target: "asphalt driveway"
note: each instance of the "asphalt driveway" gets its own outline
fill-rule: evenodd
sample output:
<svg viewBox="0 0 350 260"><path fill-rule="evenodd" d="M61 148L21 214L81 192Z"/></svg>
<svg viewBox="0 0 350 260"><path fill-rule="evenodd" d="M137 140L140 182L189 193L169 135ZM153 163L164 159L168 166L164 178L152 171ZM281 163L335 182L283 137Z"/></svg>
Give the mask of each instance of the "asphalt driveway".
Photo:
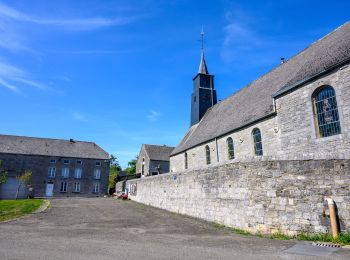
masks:
<svg viewBox="0 0 350 260"><path fill-rule="evenodd" d="M182 216L129 201L123 201L106 198L71 198L67 199L52 199L52 206L50 210L14 221L0 224L0 260L15 259L78 259L172 259L319 259L319 257L290 254L283 251L298 243L297 241L280 241L234 234L226 230L216 228L213 224L204 221ZM350 250L341 249L329 256L331 258L350 259Z"/></svg>

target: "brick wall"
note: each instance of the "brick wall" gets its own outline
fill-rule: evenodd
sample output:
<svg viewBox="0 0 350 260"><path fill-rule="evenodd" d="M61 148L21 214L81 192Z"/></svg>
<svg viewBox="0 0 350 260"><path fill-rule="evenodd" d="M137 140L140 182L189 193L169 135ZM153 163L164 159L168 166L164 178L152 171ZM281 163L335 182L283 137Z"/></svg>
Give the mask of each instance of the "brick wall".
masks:
<svg viewBox="0 0 350 260"><path fill-rule="evenodd" d="M350 180L350 160L309 160L287 161L273 161L256 160L249 162L241 162L225 164L220 164L214 167L207 167L200 169L167 174L128 181L126 186L134 192L129 197L136 201L178 213L192 216L255 232L270 232L278 230L291 234L303 231L313 233L328 232L329 226L328 207L324 201L325 197L333 198L338 208L339 217L342 230L350 231L350 188L348 184Z"/></svg>

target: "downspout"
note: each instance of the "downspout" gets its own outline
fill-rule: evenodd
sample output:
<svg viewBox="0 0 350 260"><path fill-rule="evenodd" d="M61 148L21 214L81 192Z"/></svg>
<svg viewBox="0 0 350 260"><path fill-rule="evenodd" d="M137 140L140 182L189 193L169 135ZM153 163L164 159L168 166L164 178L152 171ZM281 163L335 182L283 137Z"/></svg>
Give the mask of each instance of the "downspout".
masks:
<svg viewBox="0 0 350 260"><path fill-rule="evenodd" d="M216 152L217 162L219 162L219 158L218 145L217 138L215 138Z"/></svg>
<svg viewBox="0 0 350 260"><path fill-rule="evenodd" d="M333 199L329 198L325 198L328 204L329 212L331 225L331 229L333 238L337 238L338 236L338 229L336 213L335 208L335 204Z"/></svg>
<svg viewBox="0 0 350 260"><path fill-rule="evenodd" d="M274 96L273 99L273 106L274 112L277 112L276 105L276 101Z"/></svg>

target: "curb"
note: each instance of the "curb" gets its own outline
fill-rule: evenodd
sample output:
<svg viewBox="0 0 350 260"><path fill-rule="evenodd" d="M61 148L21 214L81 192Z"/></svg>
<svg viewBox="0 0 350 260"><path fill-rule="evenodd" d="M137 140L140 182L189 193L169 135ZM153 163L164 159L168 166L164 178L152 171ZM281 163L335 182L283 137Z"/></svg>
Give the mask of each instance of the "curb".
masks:
<svg viewBox="0 0 350 260"><path fill-rule="evenodd" d="M32 213L27 215L31 215L43 212L50 208L51 204L51 202L49 200L45 199L43 204L35 211Z"/></svg>

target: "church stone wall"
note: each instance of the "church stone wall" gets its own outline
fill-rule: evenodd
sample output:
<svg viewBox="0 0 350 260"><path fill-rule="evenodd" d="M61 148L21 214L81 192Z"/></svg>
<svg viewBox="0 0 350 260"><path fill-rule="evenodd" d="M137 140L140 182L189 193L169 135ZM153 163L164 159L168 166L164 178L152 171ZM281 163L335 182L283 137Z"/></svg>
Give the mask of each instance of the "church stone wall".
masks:
<svg viewBox="0 0 350 260"><path fill-rule="evenodd" d="M281 142L283 149L283 154L286 158L295 159L303 158L308 159L343 158L350 159L350 66L347 65L330 74L312 82L288 94L276 99L276 107L278 118L278 122L281 132ZM331 86L335 89L341 128L341 134L317 139L316 134L312 103L312 95L316 89L325 85Z"/></svg>
<svg viewBox="0 0 350 260"><path fill-rule="evenodd" d="M225 162L250 161L262 156L254 156L254 147L252 133L253 128L259 128L261 132L264 158L275 158L283 153L280 150L280 132L275 132L275 127L278 126L276 117L267 119L256 124L241 130L224 136L217 139L218 155L219 158L217 159L216 145L215 140L196 147L192 148L187 151L188 159L188 169L195 169L207 166L206 161L205 145L209 145L211 153L211 165L214 165ZM180 154L170 157L170 166L172 171L180 171L185 169L185 161L184 153L180 153ZM228 137L232 137L234 144L235 157L233 160L229 160L228 155L226 141Z"/></svg>
<svg viewBox="0 0 350 260"><path fill-rule="evenodd" d="M291 235L299 232L320 233L330 232L328 205L325 202L325 197L331 197L337 205L340 225L343 231L350 231L350 188L348 184L350 180L350 160L310 160L288 161L268 161L255 160L248 162L224 163L198 170L190 170L128 181L127 186L131 192L129 196L132 200L178 213L195 217L254 232L268 232L281 231Z"/></svg>
<svg viewBox="0 0 350 260"><path fill-rule="evenodd" d="M233 132L217 139L218 145L219 162L217 161L215 140L187 150L188 158L188 169L196 169L207 167L205 156L205 146L209 145L211 149L212 165L224 162L243 162L253 160L258 156L254 156L252 130L256 127L260 129L262 137L263 153L261 160L292 160L315 159L350 159L350 64L333 72L283 96L276 98L275 102L277 115L236 132ZM325 85L330 85L335 89L341 128L341 134L323 138L317 138L313 113L312 95L316 89ZM175 171L184 170L184 152L170 158L170 170ZM226 141L229 136L233 139L235 151L235 160L228 160Z"/></svg>

